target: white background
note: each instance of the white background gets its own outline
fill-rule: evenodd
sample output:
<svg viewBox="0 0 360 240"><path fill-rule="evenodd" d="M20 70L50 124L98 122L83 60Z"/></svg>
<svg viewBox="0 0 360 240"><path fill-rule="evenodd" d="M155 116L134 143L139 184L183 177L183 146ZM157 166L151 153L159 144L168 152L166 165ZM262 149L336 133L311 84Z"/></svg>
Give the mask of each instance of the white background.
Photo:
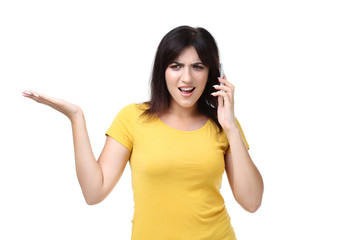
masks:
<svg viewBox="0 0 360 240"><path fill-rule="evenodd" d="M1 150L0 181L0 239L130 239L133 208L130 167L126 167L124 174L116 187L105 201L95 206L86 205L76 178L70 122L66 117L50 108L22 97L21 91L29 89L67 100L81 106L84 111L94 154L99 156L105 141L105 132L120 109L129 103L147 101L149 94L148 82L157 45L166 33L179 25L202 26L209 30L217 40L228 79L236 85L236 114L242 125L250 145L250 154L261 172L266 183L262 207L254 214L247 213L234 200L224 174L222 192L238 239L359 239L360 193L359 113L360 47L360 10L358 1L341 0L263 1L200 1L78 1L27 1L5 0L0 2L0 71L1 91L0 146Z"/></svg>

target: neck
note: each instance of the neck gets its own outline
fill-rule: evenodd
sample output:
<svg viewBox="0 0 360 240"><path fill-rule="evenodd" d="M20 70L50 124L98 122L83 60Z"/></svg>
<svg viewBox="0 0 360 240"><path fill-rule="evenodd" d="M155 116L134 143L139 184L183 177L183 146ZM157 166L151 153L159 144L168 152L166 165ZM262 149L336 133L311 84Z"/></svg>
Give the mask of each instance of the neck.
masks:
<svg viewBox="0 0 360 240"><path fill-rule="evenodd" d="M188 108L184 108L179 106L175 104L170 104L170 106L168 110L166 112L169 114L176 116L180 118L186 118L195 117L201 115L199 111L197 106L195 106Z"/></svg>

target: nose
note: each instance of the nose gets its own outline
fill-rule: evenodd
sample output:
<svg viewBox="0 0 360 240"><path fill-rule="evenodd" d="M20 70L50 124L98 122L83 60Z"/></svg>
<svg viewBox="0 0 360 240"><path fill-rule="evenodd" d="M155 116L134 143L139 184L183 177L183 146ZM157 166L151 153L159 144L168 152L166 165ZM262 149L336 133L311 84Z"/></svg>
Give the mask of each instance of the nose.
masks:
<svg viewBox="0 0 360 240"><path fill-rule="evenodd" d="M192 76L190 67L184 67L183 70L184 68L182 75L182 79L181 77L182 82L186 83L190 83L192 80Z"/></svg>

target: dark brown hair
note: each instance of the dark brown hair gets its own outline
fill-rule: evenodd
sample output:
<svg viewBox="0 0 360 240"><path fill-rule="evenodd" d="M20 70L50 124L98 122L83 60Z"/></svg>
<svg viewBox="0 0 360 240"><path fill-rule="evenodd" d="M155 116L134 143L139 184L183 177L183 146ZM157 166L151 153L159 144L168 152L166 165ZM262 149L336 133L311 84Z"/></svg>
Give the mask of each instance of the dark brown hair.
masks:
<svg viewBox="0 0 360 240"><path fill-rule="evenodd" d="M206 29L199 27L195 28L187 26L181 26L172 30L163 37L157 49L152 72L151 83L151 100L146 103L150 106L143 114L151 117L164 112L169 108L170 104L171 96L167 88L165 77L165 72L169 64L177 58L185 48L192 46L195 48L203 64L209 69L208 80L205 89L197 103L199 111L207 116L215 122L221 132L222 128L217 118L217 113L218 103L217 98L212 96L211 94L214 90L212 86L215 85L219 85L218 76L219 78L219 54L215 39L213 37Z"/></svg>

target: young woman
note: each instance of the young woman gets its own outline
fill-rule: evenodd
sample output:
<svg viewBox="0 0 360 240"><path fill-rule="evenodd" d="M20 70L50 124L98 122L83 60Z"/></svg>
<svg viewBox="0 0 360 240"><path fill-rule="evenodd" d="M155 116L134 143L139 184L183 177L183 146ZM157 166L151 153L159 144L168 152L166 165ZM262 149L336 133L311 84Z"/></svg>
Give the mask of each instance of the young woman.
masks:
<svg viewBox="0 0 360 240"><path fill-rule="evenodd" d="M65 101L31 91L22 92L24 96L49 106L65 114L71 121L73 135L77 176L87 204L95 204L101 202L111 191L121 176L128 160L131 167L135 209L133 221L132 240L193 239L230 240L236 239L220 190L222 175L225 169L235 199L243 208L250 212L255 212L261 204L263 189L262 177L248 154L248 146L240 125L234 115L234 86L224 77L219 79L219 55L215 40L206 29L182 26L174 29L164 36L158 47L153 68L151 84L151 98L149 102L138 104L130 104L121 110L106 133L107 139L98 161L94 157L87 132L84 115L80 107Z"/></svg>

